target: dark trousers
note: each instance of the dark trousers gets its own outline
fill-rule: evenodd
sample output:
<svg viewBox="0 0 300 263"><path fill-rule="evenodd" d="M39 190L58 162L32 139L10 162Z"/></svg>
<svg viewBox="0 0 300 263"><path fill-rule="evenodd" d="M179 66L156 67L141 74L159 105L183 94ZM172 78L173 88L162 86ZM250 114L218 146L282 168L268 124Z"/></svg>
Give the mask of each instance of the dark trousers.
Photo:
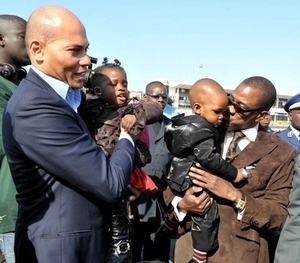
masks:
<svg viewBox="0 0 300 263"><path fill-rule="evenodd" d="M280 231L268 231L268 235L267 236L268 240L269 252L270 259L270 263L273 263L274 261L275 254L278 241L280 235Z"/></svg>
<svg viewBox="0 0 300 263"><path fill-rule="evenodd" d="M192 214L191 217L193 221L191 232L193 243L193 248L198 250L207 252L216 249L218 246L217 234L218 236L219 218L218 209L216 201L214 201L211 207L204 215Z"/></svg>
<svg viewBox="0 0 300 263"><path fill-rule="evenodd" d="M154 242L151 240L150 235L156 232L160 226L160 222L133 222L134 230L132 245L133 258L132 263L136 263L142 260L160 260L164 262L169 262L170 244L170 238L165 237L165 239Z"/></svg>

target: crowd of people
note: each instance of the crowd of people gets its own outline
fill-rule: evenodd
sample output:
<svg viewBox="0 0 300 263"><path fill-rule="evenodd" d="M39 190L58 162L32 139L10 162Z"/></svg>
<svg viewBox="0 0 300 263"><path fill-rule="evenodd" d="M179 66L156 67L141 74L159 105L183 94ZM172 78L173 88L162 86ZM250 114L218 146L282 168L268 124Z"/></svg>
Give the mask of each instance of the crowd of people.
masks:
<svg viewBox="0 0 300 263"><path fill-rule="evenodd" d="M99 67L91 69L91 61L87 51L89 44L85 27L75 14L60 6L48 5L35 9L27 21L15 15L0 15L0 120L2 127L0 146L0 263L71 262L102 263L270 263L297 262L300 243L299 220L300 159L298 158L300 121L300 93L292 98L284 105L292 124L285 130L278 134L270 129L270 110L276 99L276 88L269 79L259 76L252 76L244 80L229 94L213 79L204 78L196 81L189 91L189 98L194 115L187 116L179 113L170 103L168 83L152 80L146 85L143 98L139 99L130 97L126 72L118 59L111 63L106 58ZM29 74L22 68L30 64Z"/></svg>

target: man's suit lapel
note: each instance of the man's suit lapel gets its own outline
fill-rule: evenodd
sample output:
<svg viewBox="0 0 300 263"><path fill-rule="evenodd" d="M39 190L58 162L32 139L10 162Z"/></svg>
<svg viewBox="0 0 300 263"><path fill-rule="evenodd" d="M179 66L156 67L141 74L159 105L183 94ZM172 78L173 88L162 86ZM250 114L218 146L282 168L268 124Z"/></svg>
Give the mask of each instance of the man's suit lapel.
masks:
<svg viewBox="0 0 300 263"><path fill-rule="evenodd" d="M163 128L164 124L162 123L160 127L160 129L157 135L154 129L153 125L150 125L150 135L154 140L155 141L161 139L164 135L164 130Z"/></svg>
<svg viewBox="0 0 300 263"><path fill-rule="evenodd" d="M150 135L154 140L158 140L162 138L163 136L164 138L165 130L165 125L167 125L170 121L171 120L164 116L163 115L163 120L161 124L160 129L158 133L159 134L156 134L154 129L152 125L150 125Z"/></svg>
<svg viewBox="0 0 300 263"><path fill-rule="evenodd" d="M263 130L259 129L256 140L254 142L250 142L246 147L236 158L233 163L233 165L239 168L245 167L255 163L263 157L267 155L275 149L278 145L277 143L272 140L272 136L270 136L270 134ZM258 147L261 150L257 151Z"/></svg>
<svg viewBox="0 0 300 263"><path fill-rule="evenodd" d="M51 95L58 97L61 101L62 104L60 105L63 107L68 107L70 111L71 112L75 115L76 121L78 125L82 128L82 130L88 133L89 133L88 129L85 123L78 113L75 112L64 99L60 97L54 89L37 74L34 70L30 69L26 77L30 81L34 83L39 87L42 89L44 89L51 93L53 94ZM51 98L51 96L48 97ZM40 84L43 83L42 85Z"/></svg>
<svg viewBox="0 0 300 263"><path fill-rule="evenodd" d="M26 77L29 81L34 83L41 89L46 90L57 96L59 96L51 86L34 71L35 70L30 69Z"/></svg>

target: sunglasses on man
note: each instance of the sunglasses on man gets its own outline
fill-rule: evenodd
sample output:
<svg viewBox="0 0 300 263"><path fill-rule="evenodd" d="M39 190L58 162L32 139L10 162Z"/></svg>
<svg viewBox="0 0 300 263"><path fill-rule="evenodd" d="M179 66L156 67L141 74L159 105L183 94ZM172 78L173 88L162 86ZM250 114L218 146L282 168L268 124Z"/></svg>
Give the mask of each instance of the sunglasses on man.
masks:
<svg viewBox="0 0 300 263"><path fill-rule="evenodd" d="M244 114L248 112L253 112L261 110L266 110L263 108L247 109L237 103L233 101L233 99L231 95L228 96L229 104L230 105L232 105L234 107L235 111L241 114Z"/></svg>
<svg viewBox="0 0 300 263"><path fill-rule="evenodd" d="M161 99L165 99L163 100L167 99L168 96L165 94L155 93L151 93L153 94L145 94L153 98L158 99L161 97L163 98Z"/></svg>

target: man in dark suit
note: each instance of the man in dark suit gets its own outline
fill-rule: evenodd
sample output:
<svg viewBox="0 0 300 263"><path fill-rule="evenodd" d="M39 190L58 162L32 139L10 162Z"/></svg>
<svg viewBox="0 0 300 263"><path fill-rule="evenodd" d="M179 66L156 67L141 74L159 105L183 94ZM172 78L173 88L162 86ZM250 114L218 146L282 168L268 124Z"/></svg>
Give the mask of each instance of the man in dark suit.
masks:
<svg viewBox="0 0 300 263"><path fill-rule="evenodd" d="M288 100L284 107L285 110L288 114L290 122L290 125L285 129L277 133L278 136L289 143L299 152L300 148L300 93L299 93Z"/></svg>
<svg viewBox="0 0 300 263"><path fill-rule="evenodd" d="M274 133L273 132L275 131L270 127L271 119L271 115L270 111L269 111L260 122L261 126L268 132Z"/></svg>
<svg viewBox="0 0 300 263"><path fill-rule="evenodd" d="M262 77L250 77L242 82L232 93L229 97L228 115L229 119L228 129L223 133L223 158L225 158L227 149L236 131L241 131L245 136L237 143L241 151L231 162L238 168L246 167L245 171L251 175L249 179L238 184L233 184L203 169L192 167L189 175L194 178L194 184L212 193L218 204L220 219L220 223L218 236L219 246L208 258L209 263L229 262L234 263L269 263L273 255L269 251L270 231L277 231L281 229L288 213L287 208L293 175L295 151L289 144L280 139L277 135L267 132L260 126L259 122L272 106L276 98L276 89L270 81ZM190 191L178 204L178 208L182 211L197 211L202 212L209 207L210 200L205 192L196 195ZM176 247L175 262L181 263L192 255L191 237L185 235L177 241Z"/></svg>
<svg viewBox="0 0 300 263"><path fill-rule="evenodd" d="M9 101L3 117L3 136L5 149L17 192L17 200L19 207L16 229L15 251L17 263L90 262L103 262L107 251L107 210L111 204L122 200L126 191L130 175L134 165L135 151L133 139L123 130L111 159L107 160L102 150L93 141L85 124L76 111L80 101L80 93L90 61L86 52L89 45L84 26L76 16L68 10L58 6L45 6L35 10L29 18L26 30L26 42L32 67L27 75Z"/></svg>
<svg viewBox="0 0 300 263"><path fill-rule="evenodd" d="M141 260L141 255L144 260L158 259L168 261L169 257L169 246L170 240L166 240L163 244L159 242L153 242L150 237L151 234L154 234L163 222L166 212L166 205L163 198L163 191L166 186L165 179L171 158L171 154L167 148L164 138L165 130L165 125L170 121L167 117L163 116L161 120L148 126L149 136L149 148L152 158L151 163L148 164L142 169L148 174L158 187L158 189L155 193L143 192L140 195L132 205L134 213L134 227L133 258L133 262L137 262ZM157 81L153 81L146 86L144 98L145 101L154 101L160 104L163 110L165 108L167 101L167 90L163 83Z"/></svg>

